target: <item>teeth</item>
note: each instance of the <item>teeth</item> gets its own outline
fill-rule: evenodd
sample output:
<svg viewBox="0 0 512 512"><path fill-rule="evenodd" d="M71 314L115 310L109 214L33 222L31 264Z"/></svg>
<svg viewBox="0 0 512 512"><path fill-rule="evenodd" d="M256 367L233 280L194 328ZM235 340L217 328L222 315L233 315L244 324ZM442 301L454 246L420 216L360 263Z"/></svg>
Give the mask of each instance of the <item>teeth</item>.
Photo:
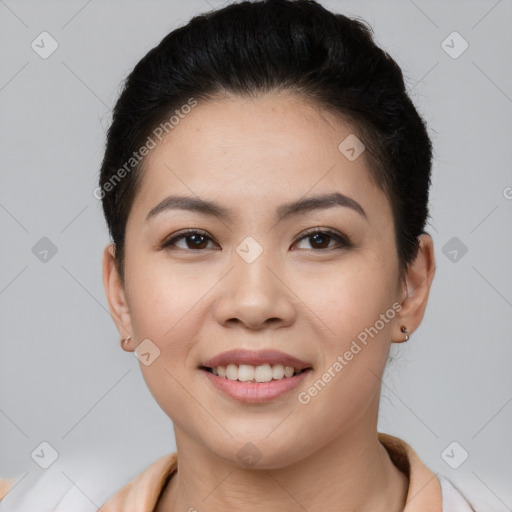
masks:
<svg viewBox="0 0 512 512"><path fill-rule="evenodd" d="M284 369L285 377L292 377L294 373L294 368L286 366Z"/></svg>
<svg viewBox="0 0 512 512"><path fill-rule="evenodd" d="M244 364L237 365L235 364L229 364L226 366L221 366L211 369L214 375L231 380L237 380L243 382L257 382L262 383L291 377L295 374L301 371L289 366L285 366L281 364L264 364L255 366Z"/></svg>
<svg viewBox="0 0 512 512"><path fill-rule="evenodd" d="M273 376L273 372L270 364L266 364L258 366L255 369L255 378L256 382L269 382L272 380ZM292 369L292 375L293 373L293 367Z"/></svg>
<svg viewBox="0 0 512 512"><path fill-rule="evenodd" d="M251 381L249 380L254 380L255 376L255 370L254 366L243 364L242 364L238 366L238 380L244 382Z"/></svg>
<svg viewBox="0 0 512 512"><path fill-rule="evenodd" d="M238 380L238 366L233 364L228 364L226 367L226 377L230 380Z"/></svg>
<svg viewBox="0 0 512 512"><path fill-rule="evenodd" d="M283 365L281 364L277 364L272 366L272 377L277 380L282 379L285 375L285 369Z"/></svg>

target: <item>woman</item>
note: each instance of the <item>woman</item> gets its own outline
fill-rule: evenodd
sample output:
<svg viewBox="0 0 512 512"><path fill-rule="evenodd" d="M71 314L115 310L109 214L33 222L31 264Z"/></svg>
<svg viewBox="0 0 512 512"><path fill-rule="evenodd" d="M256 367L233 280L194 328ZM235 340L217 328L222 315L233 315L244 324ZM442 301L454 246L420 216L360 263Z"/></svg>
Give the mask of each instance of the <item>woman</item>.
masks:
<svg viewBox="0 0 512 512"><path fill-rule="evenodd" d="M104 284L112 317L122 337L122 349L136 353L148 388L174 425L177 452L161 458L108 499L101 511L258 510L408 511L468 511L474 509L445 477L433 475L404 440L377 431L381 379L392 343L406 342L422 322L435 269L433 241L424 230L427 221L432 149L426 127L407 94L399 66L373 42L370 28L360 21L333 14L312 0L272 0L234 4L191 20L189 24L169 34L135 66L115 107L97 191L113 241L105 248L103 263Z"/></svg>

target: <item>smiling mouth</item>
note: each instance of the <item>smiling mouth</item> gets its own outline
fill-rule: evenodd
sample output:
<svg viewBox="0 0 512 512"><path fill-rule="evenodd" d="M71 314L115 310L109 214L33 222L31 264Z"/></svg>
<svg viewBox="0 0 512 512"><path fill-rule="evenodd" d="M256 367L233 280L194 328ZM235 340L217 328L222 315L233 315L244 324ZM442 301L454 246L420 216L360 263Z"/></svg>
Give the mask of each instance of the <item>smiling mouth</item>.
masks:
<svg viewBox="0 0 512 512"><path fill-rule="evenodd" d="M210 367L202 366L199 368L221 378L233 381L253 383L265 383L273 381L288 379L296 376L313 369L311 367L303 368L297 368L280 364L273 364L269 363L255 366L246 364L229 364L225 366Z"/></svg>

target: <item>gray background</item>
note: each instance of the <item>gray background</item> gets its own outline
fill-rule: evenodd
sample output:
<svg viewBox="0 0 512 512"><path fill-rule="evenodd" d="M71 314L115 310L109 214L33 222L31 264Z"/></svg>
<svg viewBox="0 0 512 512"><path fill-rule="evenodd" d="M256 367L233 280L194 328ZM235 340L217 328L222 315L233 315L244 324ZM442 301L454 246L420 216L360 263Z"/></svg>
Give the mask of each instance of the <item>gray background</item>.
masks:
<svg viewBox="0 0 512 512"><path fill-rule="evenodd" d="M109 315L101 279L101 254L108 237L99 202L93 197L106 131L121 82L137 61L172 29L186 22L191 15L224 4L220 1L32 1L0 0L0 133L1 164L0 209L1 250L0 271L0 476L23 476L27 483L45 473L30 456L43 440L51 444L60 456L53 466L75 491L93 501L94 487L105 475L95 467L96 481L87 480L83 468L101 458L103 471L112 463L111 482L124 482L158 457L175 449L171 422L154 401L143 380L135 357L120 350L118 334ZM425 319L408 344L392 347L398 358L385 373L379 430L404 438L432 470L451 479L484 510L512 511L512 373L510 369L512 350L512 143L511 0L453 1L324 1L320 2L332 10L364 18L373 26L378 41L402 66L412 98L429 125L436 152L431 197L432 220L429 227L435 243L437 270ZM43 60L30 46L43 30L49 32L60 46L51 56ZM470 45L457 59L448 55L441 43L456 30ZM45 236L57 247L57 253L41 262L32 249ZM466 449L469 458L455 470L442 457L443 450L455 440L460 446L449 452L452 465ZM447 40L453 52L461 49L461 40Z"/></svg>

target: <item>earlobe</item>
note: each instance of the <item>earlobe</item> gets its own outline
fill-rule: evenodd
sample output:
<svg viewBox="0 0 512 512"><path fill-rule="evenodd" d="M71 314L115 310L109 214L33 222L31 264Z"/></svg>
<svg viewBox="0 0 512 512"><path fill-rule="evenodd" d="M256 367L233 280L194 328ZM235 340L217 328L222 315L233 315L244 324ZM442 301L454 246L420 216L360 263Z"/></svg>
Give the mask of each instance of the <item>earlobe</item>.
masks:
<svg viewBox="0 0 512 512"><path fill-rule="evenodd" d="M124 286L118 272L115 260L115 245L112 243L105 247L103 254L103 282L111 316L119 331L122 341L121 345L124 350L129 351L134 351L130 344L132 328L130 312L125 294Z"/></svg>
<svg viewBox="0 0 512 512"><path fill-rule="evenodd" d="M396 343L407 341L409 335L417 330L423 318L427 305L429 294L435 271L435 259L434 254L433 241L430 235L425 233L419 236L419 247L417 255L414 261L408 267L405 278L402 304L402 308L398 316L396 331L394 338ZM407 336L407 339L404 338L404 332ZM405 327L406 331L402 329Z"/></svg>

